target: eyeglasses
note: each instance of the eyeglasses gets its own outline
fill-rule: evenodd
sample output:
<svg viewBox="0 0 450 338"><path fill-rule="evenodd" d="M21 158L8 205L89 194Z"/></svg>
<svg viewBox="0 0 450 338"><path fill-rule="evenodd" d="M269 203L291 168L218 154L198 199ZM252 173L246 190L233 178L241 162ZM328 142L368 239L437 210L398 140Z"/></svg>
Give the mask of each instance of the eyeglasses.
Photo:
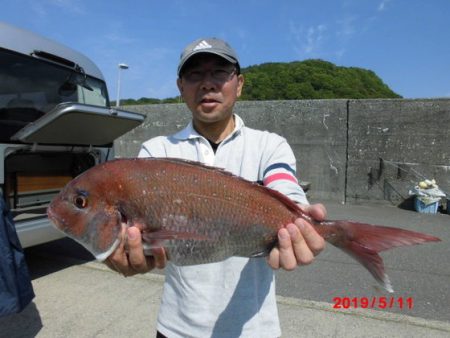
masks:
<svg viewBox="0 0 450 338"><path fill-rule="evenodd" d="M211 74L211 78L217 82L223 83L229 81L236 72L238 70L235 68L231 70L223 69L215 69L207 71L202 71L196 70L188 71L182 75L185 80L192 83L196 83L202 81L207 73Z"/></svg>

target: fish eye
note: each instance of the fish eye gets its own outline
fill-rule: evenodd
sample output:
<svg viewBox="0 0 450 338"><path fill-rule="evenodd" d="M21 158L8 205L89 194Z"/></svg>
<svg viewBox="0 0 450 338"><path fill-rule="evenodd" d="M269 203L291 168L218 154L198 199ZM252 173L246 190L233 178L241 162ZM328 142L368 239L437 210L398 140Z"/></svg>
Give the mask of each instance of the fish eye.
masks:
<svg viewBox="0 0 450 338"><path fill-rule="evenodd" d="M86 208L88 204L87 198L85 196L81 196L79 195L74 198L74 203L77 208L82 209Z"/></svg>

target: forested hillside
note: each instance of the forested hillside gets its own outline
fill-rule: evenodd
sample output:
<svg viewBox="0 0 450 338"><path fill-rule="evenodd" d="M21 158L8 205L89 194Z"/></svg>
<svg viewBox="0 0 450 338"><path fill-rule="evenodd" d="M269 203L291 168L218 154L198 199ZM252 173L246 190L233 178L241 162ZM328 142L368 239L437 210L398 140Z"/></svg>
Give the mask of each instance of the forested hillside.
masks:
<svg viewBox="0 0 450 338"><path fill-rule="evenodd" d="M354 99L377 98L400 98L401 96L392 91L373 71L355 67L347 67L337 66L330 62L317 59L284 63L268 63L247 67L240 70L245 77L245 83L241 100L283 100L306 99L324 99L343 98ZM169 103L181 103L180 96L164 99L146 98L121 100L121 105Z"/></svg>
<svg viewBox="0 0 450 338"><path fill-rule="evenodd" d="M371 98L397 98L401 97L390 89L373 71L354 67L340 67L324 60L306 60L301 62L281 63L267 63L245 68L241 71L245 76L245 85L242 97L243 100L276 100L350 98L356 99Z"/></svg>

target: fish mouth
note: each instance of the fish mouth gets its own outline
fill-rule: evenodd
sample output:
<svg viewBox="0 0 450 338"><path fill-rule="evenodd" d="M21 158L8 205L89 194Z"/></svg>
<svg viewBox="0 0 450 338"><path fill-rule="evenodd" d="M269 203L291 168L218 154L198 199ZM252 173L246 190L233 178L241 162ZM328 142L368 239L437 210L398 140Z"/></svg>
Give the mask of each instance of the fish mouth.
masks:
<svg viewBox="0 0 450 338"><path fill-rule="evenodd" d="M63 233L67 236L71 237L67 231L66 232L67 226L67 225L64 219L61 219L50 206L50 207L47 208L47 216L54 228Z"/></svg>
<svg viewBox="0 0 450 338"><path fill-rule="evenodd" d="M60 227L60 220L54 212L50 205L47 209L46 214L47 212L47 216L52 223L59 229Z"/></svg>

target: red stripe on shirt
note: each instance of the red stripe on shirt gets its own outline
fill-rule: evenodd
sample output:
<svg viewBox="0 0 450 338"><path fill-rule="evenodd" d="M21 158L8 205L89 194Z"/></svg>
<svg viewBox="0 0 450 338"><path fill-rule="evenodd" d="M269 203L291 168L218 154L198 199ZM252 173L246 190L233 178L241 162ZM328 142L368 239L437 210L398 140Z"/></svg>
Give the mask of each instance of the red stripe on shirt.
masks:
<svg viewBox="0 0 450 338"><path fill-rule="evenodd" d="M280 180L288 180L298 184L298 183L297 179L293 176L289 174L285 173L276 173L265 178L263 181L264 186L266 186L273 182L273 181Z"/></svg>

